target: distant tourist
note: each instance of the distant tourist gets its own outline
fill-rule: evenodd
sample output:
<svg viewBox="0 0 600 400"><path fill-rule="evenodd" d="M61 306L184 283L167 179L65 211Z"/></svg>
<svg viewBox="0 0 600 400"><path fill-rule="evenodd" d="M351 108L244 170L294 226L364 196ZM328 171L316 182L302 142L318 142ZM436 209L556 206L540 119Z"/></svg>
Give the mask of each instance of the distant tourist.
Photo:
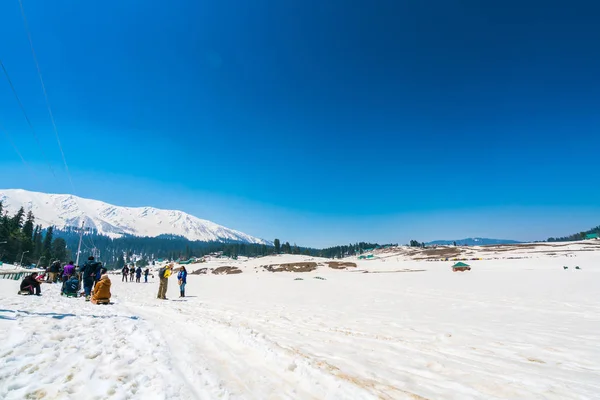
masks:
<svg viewBox="0 0 600 400"><path fill-rule="evenodd" d="M40 286L41 281L37 279L36 273L32 273L23 279L20 285L20 289L19 294L32 295L34 294L40 297L41 293L41 284Z"/></svg>
<svg viewBox="0 0 600 400"><path fill-rule="evenodd" d="M48 269L48 282L53 283L55 283L57 279L59 271L60 271L60 261L56 260L55 261L51 263L50 267Z"/></svg>
<svg viewBox="0 0 600 400"><path fill-rule="evenodd" d="M142 272L142 270L140 266L138 266L135 272L136 274L136 283L140 283Z"/></svg>
<svg viewBox="0 0 600 400"><path fill-rule="evenodd" d="M148 282L149 268L146 268L144 272L144 276L145 282L146 283Z"/></svg>
<svg viewBox="0 0 600 400"><path fill-rule="evenodd" d="M178 281L180 289L180 297L185 297L185 288L187 281L187 272L186 267L182 266L177 276Z"/></svg>
<svg viewBox="0 0 600 400"><path fill-rule="evenodd" d="M106 269L103 268L100 280L97 283L94 288L91 301L94 304L109 304L110 302L111 294L110 290L111 286L111 282L107 273Z"/></svg>
<svg viewBox="0 0 600 400"><path fill-rule="evenodd" d="M130 267L130 282L133 282L134 280L135 270L135 266L133 263Z"/></svg>
<svg viewBox="0 0 600 400"><path fill-rule="evenodd" d="M127 265L125 265L122 270L122 282L127 282L128 279L129 269Z"/></svg>
<svg viewBox="0 0 600 400"><path fill-rule="evenodd" d="M168 279L172 272L173 266L170 264L159 270L158 274L160 283L159 285L159 289L157 297L159 299L167 300L166 295L168 284Z"/></svg>

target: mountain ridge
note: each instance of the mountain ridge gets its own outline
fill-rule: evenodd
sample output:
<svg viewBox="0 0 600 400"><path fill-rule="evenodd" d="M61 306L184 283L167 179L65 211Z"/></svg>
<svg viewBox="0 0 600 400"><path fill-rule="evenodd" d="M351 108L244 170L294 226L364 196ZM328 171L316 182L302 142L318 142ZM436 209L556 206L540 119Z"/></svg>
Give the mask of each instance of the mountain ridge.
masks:
<svg viewBox="0 0 600 400"><path fill-rule="evenodd" d="M523 242L513 240L505 239L500 239L480 238L474 237L476 238L469 238L457 240L437 240L426 243L428 245L452 245L455 243L458 245L467 245L471 246L486 245L509 244L517 244Z"/></svg>
<svg viewBox="0 0 600 400"><path fill-rule="evenodd" d="M114 238L118 238L127 235L142 237L156 237L162 235L177 235L193 241L220 242L230 242L235 241L245 243L271 244L267 241L217 224L211 221L199 218L179 210L166 210L153 207L123 207L92 199L88 199L68 194L51 194L20 189L0 189L0 199L8 212L14 213L22 206L26 212L32 211L36 218L36 222L44 227L53 226L62 229L69 227L79 227L84 221L85 227L95 229L98 233Z"/></svg>

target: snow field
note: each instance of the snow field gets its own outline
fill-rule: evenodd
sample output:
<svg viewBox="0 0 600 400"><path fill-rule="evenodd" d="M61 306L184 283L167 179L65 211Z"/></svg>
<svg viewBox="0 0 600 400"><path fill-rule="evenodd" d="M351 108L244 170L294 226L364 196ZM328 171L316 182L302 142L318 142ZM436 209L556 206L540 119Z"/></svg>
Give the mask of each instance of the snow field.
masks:
<svg viewBox="0 0 600 400"><path fill-rule="evenodd" d="M306 274L258 272L259 259L232 264L244 269L243 274L224 276L204 275L188 277L187 297L179 300L176 279L169 280L168 302L156 300L157 282L146 284L122 283L119 276L112 276L114 306L99 306L58 296L58 285L43 285L43 297L16 296L17 281L0 281L0 398L107 399L600 399L600 252L580 252L572 259L544 257L521 260L472 261L473 271L453 274L448 263L378 260L359 263L359 268L381 273L364 273L322 268ZM564 265L580 265L582 270L561 270ZM277 257L281 262L296 261L293 257ZM222 262L202 264L198 267L215 267ZM423 272L389 272L409 269Z"/></svg>

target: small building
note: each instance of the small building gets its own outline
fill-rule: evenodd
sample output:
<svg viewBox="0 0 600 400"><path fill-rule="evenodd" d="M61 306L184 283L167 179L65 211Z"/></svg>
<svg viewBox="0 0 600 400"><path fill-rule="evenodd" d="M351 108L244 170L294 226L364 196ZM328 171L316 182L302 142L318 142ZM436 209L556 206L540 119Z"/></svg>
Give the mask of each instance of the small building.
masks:
<svg viewBox="0 0 600 400"><path fill-rule="evenodd" d="M600 239L600 238L598 233L592 233L590 234L586 234L585 240L596 239L596 240Z"/></svg>
<svg viewBox="0 0 600 400"><path fill-rule="evenodd" d="M453 273L454 272L458 272L467 271L471 270L471 267L467 264L462 262L458 262L452 266Z"/></svg>

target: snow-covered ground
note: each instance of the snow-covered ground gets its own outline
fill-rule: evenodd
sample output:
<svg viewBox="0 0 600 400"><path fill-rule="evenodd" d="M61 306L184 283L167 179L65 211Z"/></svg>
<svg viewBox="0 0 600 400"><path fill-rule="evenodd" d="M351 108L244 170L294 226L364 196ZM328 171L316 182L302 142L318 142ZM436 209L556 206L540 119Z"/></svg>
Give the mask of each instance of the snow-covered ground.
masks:
<svg viewBox="0 0 600 400"><path fill-rule="evenodd" d="M282 256L244 261L214 261L187 267L191 269L229 265L239 266L244 272L236 275L189 275L186 299L178 299L176 280L171 278L167 301L156 300L157 281L148 284L122 283L119 276L112 276L114 305L98 306L76 299L59 297L59 285L43 284L43 297L17 295L18 281L0 280L0 399L439 399L600 399L600 251L581 251L559 257L530 252L532 258L471 261L472 271L453 274L449 262L414 261L395 256L359 262L358 271L329 269L323 266L308 273L266 272L260 265L303 260L308 257Z"/></svg>

